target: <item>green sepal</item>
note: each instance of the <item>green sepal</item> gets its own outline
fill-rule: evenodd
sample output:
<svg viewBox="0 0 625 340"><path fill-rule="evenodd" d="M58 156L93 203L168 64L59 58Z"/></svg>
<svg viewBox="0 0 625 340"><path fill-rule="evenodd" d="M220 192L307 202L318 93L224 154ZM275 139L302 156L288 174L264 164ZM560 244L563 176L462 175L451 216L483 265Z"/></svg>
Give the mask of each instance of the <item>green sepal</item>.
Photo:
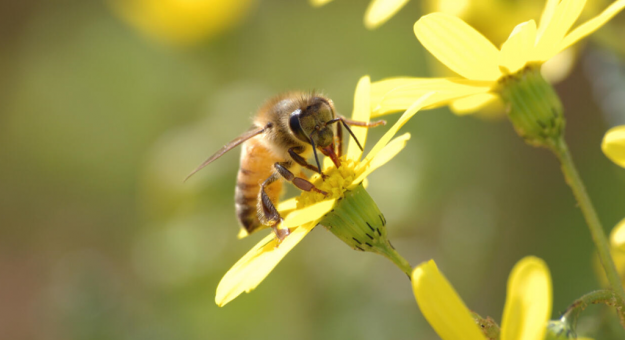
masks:
<svg viewBox="0 0 625 340"><path fill-rule="evenodd" d="M361 183L353 189L345 192L344 197L339 199L336 204L334 209L323 217L319 224L324 225L327 229L352 248L356 250L376 253L384 256L394 263L410 277L412 269L408 262L402 257L397 252L391 244L387 237L386 220L376 204Z"/></svg>
<svg viewBox="0 0 625 340"><path fill-rule="evenodd" d="M564 130L565 122L562 103L554 89L542 76L538 65L531 65L518 72L501 78L496 89L506 105L508 116L518 134L528 143L535 146L552 147L557 140L562 136Z"/></svg>

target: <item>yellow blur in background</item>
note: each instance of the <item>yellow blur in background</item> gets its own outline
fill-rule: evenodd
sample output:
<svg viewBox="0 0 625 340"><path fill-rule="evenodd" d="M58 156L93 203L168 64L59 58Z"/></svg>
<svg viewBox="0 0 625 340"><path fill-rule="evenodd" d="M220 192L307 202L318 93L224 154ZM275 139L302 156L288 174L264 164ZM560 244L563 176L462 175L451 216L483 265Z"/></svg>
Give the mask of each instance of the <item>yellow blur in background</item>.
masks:
<svg viewBox="0 0 625 340"><path fill-rule="evenodd" d="M163 42L178 45L190 45L199 43L206 39L216 36L238 24L245 16L254 2L253 0L230 0L226 1L218 0L108 0L116 14L143 33L150 37Z"/></svg>

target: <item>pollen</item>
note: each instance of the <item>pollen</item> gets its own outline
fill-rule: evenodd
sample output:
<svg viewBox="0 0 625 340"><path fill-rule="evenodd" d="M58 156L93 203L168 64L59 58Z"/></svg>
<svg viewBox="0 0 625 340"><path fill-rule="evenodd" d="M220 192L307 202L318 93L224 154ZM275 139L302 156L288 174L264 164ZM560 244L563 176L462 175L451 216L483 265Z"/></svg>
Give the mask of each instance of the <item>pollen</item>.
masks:
<svg viewBox="0 0 625 340"><path fill-rule="evenodd" d="M317 192L312 191L308 192L303 192L297 199L297 209L303 208L327 199L338 199L343 198L348 188L363 170L357 166L361 163L345 157L341 157L341 166L337 168L333 165L324 169L325 180L318 174L313 175L310 180L318 189L327 193L327 196Z"/></svg>

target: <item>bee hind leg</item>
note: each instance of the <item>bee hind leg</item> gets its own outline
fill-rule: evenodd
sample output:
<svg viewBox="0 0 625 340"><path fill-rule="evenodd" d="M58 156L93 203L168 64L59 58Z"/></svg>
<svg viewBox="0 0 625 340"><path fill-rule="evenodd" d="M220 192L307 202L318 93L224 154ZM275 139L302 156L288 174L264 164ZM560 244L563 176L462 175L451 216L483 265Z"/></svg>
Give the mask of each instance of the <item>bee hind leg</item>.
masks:
<svg viewBox="0 0 625 340"><path fill-rule="evenodd" d="M292 183L298 188L305 191L315 191L327 196L327 193L318 189L310 182L304 178L296 177L288 168L293 164L290 162L279 162L274 164L276 172L266 179L261 185L258 202L259 218L263 224L271 226L278 240L281 241L291 233L288 228L279 229L278 227L282 221L282 218L270 198L265 189L269 185L281 177Z"/></svg>
<svg viewBox="0 0 625 340"><path fill-rule="evenodd" d="M282 223L282 218L266 192L266 187L278 179L278 175L274 173L262 183L259 193L258 206L258 211L259 219L262 223L271 227L277 239L281 242L284 238L290 234L289 229L281 229L277 227Z"/></svg>

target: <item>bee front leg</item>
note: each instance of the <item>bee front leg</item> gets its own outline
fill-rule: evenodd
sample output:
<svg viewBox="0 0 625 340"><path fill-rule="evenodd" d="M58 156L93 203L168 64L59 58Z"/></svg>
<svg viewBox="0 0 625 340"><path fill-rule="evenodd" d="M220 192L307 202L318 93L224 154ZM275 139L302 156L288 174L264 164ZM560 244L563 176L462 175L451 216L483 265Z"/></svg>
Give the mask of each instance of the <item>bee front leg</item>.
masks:
<svg viewBox="0 0 625 340"><path fill-rule="evenodd" d="M290 182L298 188L305 191L314 191L322 194L326 197L327 193L315 187L314 184L303 178L297 177L288 169L291 165L291 162L279 162L274 164L274 168L276 169L277 173L285 179Z"/></svg>
<svg viewBox="0 0 625 340"><path fill-rule="evenodd" d="M326 174L325 176L318 167L313 165L309 164L306 159L302 157L299 153L303 152L305 148L301 147L293 147L288 150L288 152L292 159L297 163L305 168L320 174L322 178L326 178ZM308 191L310 190L305 190Z"/></svg>

